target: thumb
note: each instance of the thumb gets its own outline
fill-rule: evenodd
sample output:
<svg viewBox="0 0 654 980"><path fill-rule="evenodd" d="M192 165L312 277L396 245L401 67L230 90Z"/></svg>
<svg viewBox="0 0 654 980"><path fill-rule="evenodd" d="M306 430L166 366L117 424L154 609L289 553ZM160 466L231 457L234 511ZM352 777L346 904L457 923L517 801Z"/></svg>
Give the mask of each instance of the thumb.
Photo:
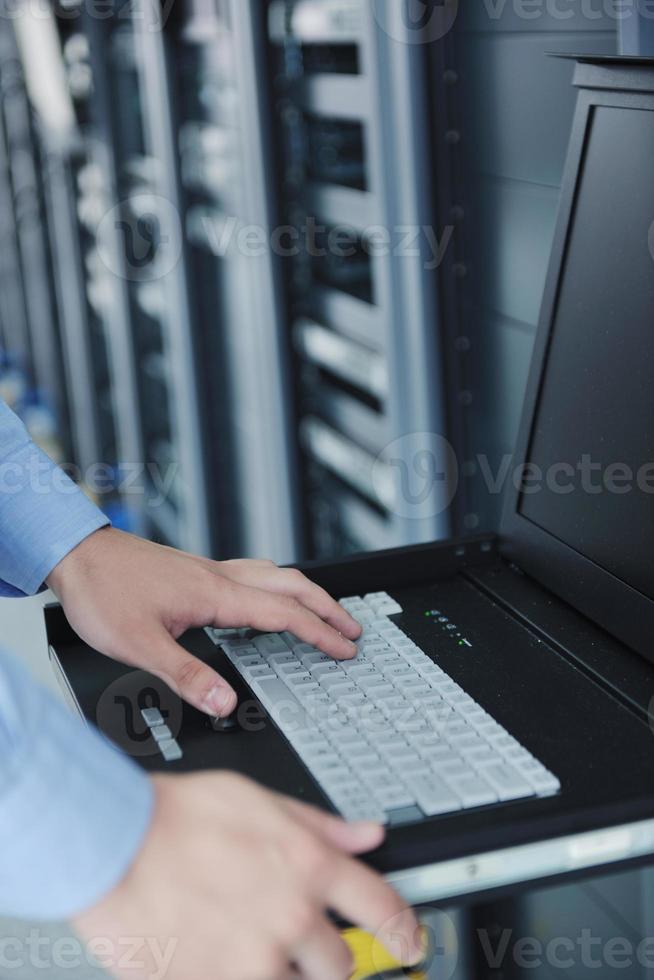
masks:
<svg viewBox="0 0 654 980"><path fill-rule="evenodd" d="M213 669L189 653L167 633L158 637L151 649L151 661L148 668L163 680L185 701L203 713L216 717L226 717L234 711L237 705L237 696L232 687Z"/></svg>

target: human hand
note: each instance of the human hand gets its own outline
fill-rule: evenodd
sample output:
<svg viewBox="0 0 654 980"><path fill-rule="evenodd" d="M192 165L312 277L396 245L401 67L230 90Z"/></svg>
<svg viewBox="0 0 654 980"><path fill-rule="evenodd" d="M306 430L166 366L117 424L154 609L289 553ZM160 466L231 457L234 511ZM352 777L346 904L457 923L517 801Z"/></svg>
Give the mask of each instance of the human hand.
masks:
<svg viewBox="0 0 654 980"><path fill-rule="evenodd" d="M228 683L213 669L188 653L175 641L190 627L250 627L269 632L289 631L336 659L350 659L357 654L353 641L359 637L361 628L337 602L297 570L279 568L272 562L251 560L216 562L159 545L111 528L104 528L90 535L61 561L46 580L61 602L69 621L80 637L94 648L120 662L149 671L159 677L194 707L212 716L227 716L236 708L236 695Z"/></svg>
<svg viewBox="0 0 654 980"><path fill-rule="evenodd" d="M384 830L375 824L350 824L315 809L270 792L241 777L223 772L206 775L157 777L155 816L142 850L124 880L95 907L77 916L73 924L81 939L87 942L100 937L116 948L121 937L148 938L148 951L174 949L165 980L205 980L208 976L229 980L288 980L291 976L309 980L346 980L352 969L350 953L326 914L328 910L376 935L396 958L410 966L421 958L421 944L416 917L383 879L351 857L379 846ZM162 965L149 960L144 945L138 956L143 968L114 971L119 980L144 980L153 976Z"/></svg>

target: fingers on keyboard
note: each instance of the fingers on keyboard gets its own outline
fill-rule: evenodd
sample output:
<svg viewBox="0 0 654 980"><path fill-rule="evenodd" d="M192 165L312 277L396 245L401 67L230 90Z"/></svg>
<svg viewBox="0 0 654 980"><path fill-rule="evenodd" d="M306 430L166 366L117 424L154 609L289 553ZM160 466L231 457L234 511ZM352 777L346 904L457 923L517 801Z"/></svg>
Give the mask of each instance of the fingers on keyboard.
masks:
<svg viewBox="0 0 654 980"><path fill-rule="evenodd" d="M363 598L356 596L341 602L364 626L355 661L336 662L292 624L286 632L250 636L215 634L233 664L240 671L337 810L348 820L394 823L537 796L549 796L561 790L558 780L459 686L388 617L401 613L401 606L385 593L374 593Z"/></svg>

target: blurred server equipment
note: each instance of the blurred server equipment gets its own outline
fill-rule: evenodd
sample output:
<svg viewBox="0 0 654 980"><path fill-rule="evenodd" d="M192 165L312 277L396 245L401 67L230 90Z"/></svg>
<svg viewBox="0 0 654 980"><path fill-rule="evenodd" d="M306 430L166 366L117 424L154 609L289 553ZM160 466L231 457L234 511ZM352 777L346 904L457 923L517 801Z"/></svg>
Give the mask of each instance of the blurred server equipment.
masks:
<svg viewBox="0 0 654 980"><path fill-rule="evenodd" d="M406 544L445 536L450 530L448 508L455 476L453 454L448 451L437 288L441 233L435 229L428 141L425 136L427 77L423 50L409 43L410 21L402 16L403 3L372 4L357 0L275 0L270 4L268 30L274 48L275 108L280 125L280 218L293 229L294 254L283 258L289 327L295 353L297 412L303 455L309 551L317 555Z"/></svg>
<svg viewBox="0 0 654 980"><path fill-rule="evenodd" d="M197 397L204 438L204 462L210 493L214 553L223 555L265 555L280 561L290 561L298 554L298 499L296 486L294 440L288 391L286 335L271 244L270 124L265 95L267 82L263 4L241 0L197 0L171 9L164 32L173 110L175 147L180 183L179 204L186 244L188 309L197 358ZM150 92L158 92L152 77Z"/></svg>

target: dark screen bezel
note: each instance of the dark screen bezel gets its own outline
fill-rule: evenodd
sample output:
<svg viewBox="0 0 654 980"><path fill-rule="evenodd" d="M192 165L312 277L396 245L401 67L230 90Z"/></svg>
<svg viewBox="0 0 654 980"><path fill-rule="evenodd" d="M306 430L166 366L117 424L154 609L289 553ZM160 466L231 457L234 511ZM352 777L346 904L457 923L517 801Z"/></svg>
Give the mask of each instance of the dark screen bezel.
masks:
<svg viewBox="0 0 654 980"><path fill-rule="evenodd" d="M520 513L521 489L511 480L505 496L500 535L502 554L546 587L654 664L654 601ZM579 95L562 188L561 201L517 443L514 463L518 465L530 459L530 451L564 271L578 191L583 173L583 164L596 108L600 106L654 111L654 95L631 92L618 93L583 89ZM648 71L647 88L654 91L654 72ZM624 152L624 148L617 147L615 152Z"/></svg>

